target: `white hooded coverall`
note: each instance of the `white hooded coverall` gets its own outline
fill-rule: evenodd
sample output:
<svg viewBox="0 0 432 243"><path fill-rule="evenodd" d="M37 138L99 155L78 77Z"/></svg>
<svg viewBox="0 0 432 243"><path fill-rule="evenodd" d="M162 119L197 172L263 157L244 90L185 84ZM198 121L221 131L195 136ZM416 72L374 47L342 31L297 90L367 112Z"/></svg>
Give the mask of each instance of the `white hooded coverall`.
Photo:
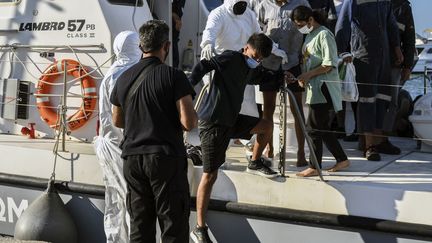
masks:
<svg viewBox="0 0 432 243"><path fill-rule="evenodd" d="M119 145L123 137L123 133L121 129L114 126L112 119L112 106L110 100L110 95L115 84L119 76L127 69L140 60L142 53L139 48L139 37L136 32L128 31L123 31L116 36L113 45L113 49L116 56L116 60L107 72L100 86L99 93L99 117L100 121L99 136L96 137L94 142L95 146L95 151L101 166L103 173L103 177L106 189L105 194L105 202L104 225L105 232L108 243L118 243L129 242L129 219L125 202L127 189L125 180L123 176L123 162Z"/></svg>

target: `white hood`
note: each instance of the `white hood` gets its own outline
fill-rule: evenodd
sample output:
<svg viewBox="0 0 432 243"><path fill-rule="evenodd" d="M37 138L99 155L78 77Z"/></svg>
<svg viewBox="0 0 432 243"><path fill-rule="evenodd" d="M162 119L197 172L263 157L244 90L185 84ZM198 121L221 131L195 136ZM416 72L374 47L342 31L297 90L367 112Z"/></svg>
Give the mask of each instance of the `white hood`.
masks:
<svg viewBox="0 0 432 243"><path fill-rule="evenodd" d="M114 67L126 67L139 61L142 57L142 53L139 47L139 36L136 32L130 31L123 31L118 34L115 39L113 45L113 50L116 56L116 60L113 64Z"/></svg>
<svg viewBox="0 0 432 243"><path fill-rule="evenodd" d="M123 31L117 35L114 41L113 46L114 53L116 54L116 60L108 70L101 84L99 91L99 112L100 126L99 135L110 141L118 144L122 138L122 131L118 128L113 126L112 117L112 112L111 110L112 106L109 99L112 91L119 77L122 73L141 59L142 53L139 47L139 37L137 33L132 31Z"/></svg>

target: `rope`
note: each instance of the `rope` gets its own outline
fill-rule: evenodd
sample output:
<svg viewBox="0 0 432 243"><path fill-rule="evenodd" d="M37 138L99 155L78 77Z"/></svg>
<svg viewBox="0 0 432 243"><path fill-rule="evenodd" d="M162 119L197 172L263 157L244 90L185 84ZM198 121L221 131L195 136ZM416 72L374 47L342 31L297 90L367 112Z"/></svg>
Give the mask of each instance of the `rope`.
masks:
<svg viewBox="0 0 432 243"><path fill-rule="evenodd" d="M22 61L22 63L27 64L37 64L46 65L50 65L53 63L51 62L40 62L32 61L34 62L30 61ZM19 61L9 60L11 61L7 60L2 60L1 55L0 57L0 62L13 63L20 63ZM99 67L98 66L92 65L86 65L86 67L95 68ZM98 68L108 69L111 67L109 66L101 66Z"/></svg>
<svg viewBox="0 0 432 243"><path fill-rule="evenodd" d="M366 83L356 82L357 85L372 86L392 87L396 87L400 88L404 87L404 85L400 85L382 84L378 84ZM321 80L321 82L326 83L338 83L342 84L343 83L350 83L352 82L337 81L325 80ZM424 87L420 87L417 89L424 89ZM432 84L429 85L432 87ZM430 80L429 77L428 79Z"/></svg>
<svg viewBox="0 0 432 243"><path fill-rule="evenodd" d="M100 67L104 66L107 63L116 55L114 54L113 54L105 61L100 65L97 65L96 68L89 72L85 71L85 74L66 82L66 84L73 83L83 78L88 76L94 79L103 79L103 76L99 77L92 76L91 74L96 72L97 71L101 72ZM50 85L58 85L60 86L65 84L63 83L53 83L47 82L43 80L40 80L39 77L34 76L28 69L24 63L18 56L14 50L11 52L13 55L23 67L28 74L38 82L41 82ZM80 66L82 67L82 65L80 61L80 59L77 54L72 47L68 46L71 49L78 61ZM40 70L37 65L36 63L30 62L39 70ZM54 75L62 74L65 72L63 71L61 72L55 73ZM72 71L74 70L67 70L67 72ZM41 75L47 75L42 73L41 73Z"/></svg>
<svg viewBox="0 0 432 243"><path fill-rule="evenodd" d="M364 133L360 133L356 132L355 134L354 132L350 134L361 136L370 136L382 138L399 138L396 136L387 135L381 134L373 134L367 133L369 134ZM312 129L308 130L311 131L315 131L327 133L341 134L345 134L347 133L340 131L328 130ZM425 141L432 142L432 138L425 138L411 137L407 137L417 141Z"/></svg>
<svg viewBox="0 0 432 243"><path fill-rule="evenodd" d="M36 108L41 107L46 108L57 109L57 106L41 106L26 104L12 104L4 102L0 102L0 105L6 105L21 106L33 108ZM80 107L71 106L67 106L68 109L73 110L77 110L81 109L81 105ZM85 110L95 112L97 113L98 111L97 109L91 110L92 109L87 109ZM90 96L89 96L90 98L92 97ZM15 100L17 100L16 98Z"/></svg>
<svg viewBox="0 0 432 243"><path fill-rule="evenodd" d="M58 155L58 149L60 141L60 136L61 132L60 131L61 129L57 130L59 131L55 130L56 135L55 142L53 149L54 157L53 169L50 177L50 181L55 181L55 174L57 161ZM57 116L56 127L58 127L60 123L60 120L64 120L61 117L60 112L63 108L62 104L57 107Z"/></svg>

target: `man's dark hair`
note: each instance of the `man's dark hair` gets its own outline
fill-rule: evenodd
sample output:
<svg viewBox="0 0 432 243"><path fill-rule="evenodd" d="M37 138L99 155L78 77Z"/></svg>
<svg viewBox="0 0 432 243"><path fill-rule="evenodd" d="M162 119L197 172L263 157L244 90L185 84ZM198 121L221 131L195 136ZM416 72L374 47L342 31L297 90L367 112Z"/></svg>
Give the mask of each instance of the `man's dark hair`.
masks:
<svg viewBox="0 0 432 243"><path fill-rule="evenodd" d="M152 52L158 50L162 47L165 42L169 40L169 28L167 24L163 21L159 20L150 20L145 23L141 26L139 30L140 46L141 50L145 53Z"/></svg>
<svg viewBox="0 0 432 243"><path fill-rule="evenodd" d="M248 44L259 53L257 54L263 57L263 58L268 57L271 53L273 45L273 43L271 39L264 34L263 33L257 34L259 33L252 34L246 43Z"/></svg>

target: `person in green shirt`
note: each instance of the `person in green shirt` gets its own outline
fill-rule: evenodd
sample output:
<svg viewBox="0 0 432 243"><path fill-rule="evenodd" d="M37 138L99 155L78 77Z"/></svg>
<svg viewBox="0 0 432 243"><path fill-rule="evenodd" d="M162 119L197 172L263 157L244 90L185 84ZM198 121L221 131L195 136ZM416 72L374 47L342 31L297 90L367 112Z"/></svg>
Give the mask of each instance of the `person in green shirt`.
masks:
<svg viewBox="0 0 432 243"><path fill-rule="evenodd" d="M296 24L300 32L307 35L302 50L303 58L302 69L303 73L297 78L300 85L306 87L306 102L310 107L307 122L308 133L313 142L313 151L315 152L319 165L321 166L323 147L323 142L335 158L337 163L329 171L334 172L348 167L350 163L335 135L331 130L329 122L330 120L329 111L333 109L337 112L342 109L341 88L338 74L337 65L338 60L336 44L334 36L326 27L322 26L325 20L318 12L304 6L299 6L293 10L291 17L292 21ZM304 170L296 175L303 177L314 176L318 174L316 168L312 167Z"/></svg>

